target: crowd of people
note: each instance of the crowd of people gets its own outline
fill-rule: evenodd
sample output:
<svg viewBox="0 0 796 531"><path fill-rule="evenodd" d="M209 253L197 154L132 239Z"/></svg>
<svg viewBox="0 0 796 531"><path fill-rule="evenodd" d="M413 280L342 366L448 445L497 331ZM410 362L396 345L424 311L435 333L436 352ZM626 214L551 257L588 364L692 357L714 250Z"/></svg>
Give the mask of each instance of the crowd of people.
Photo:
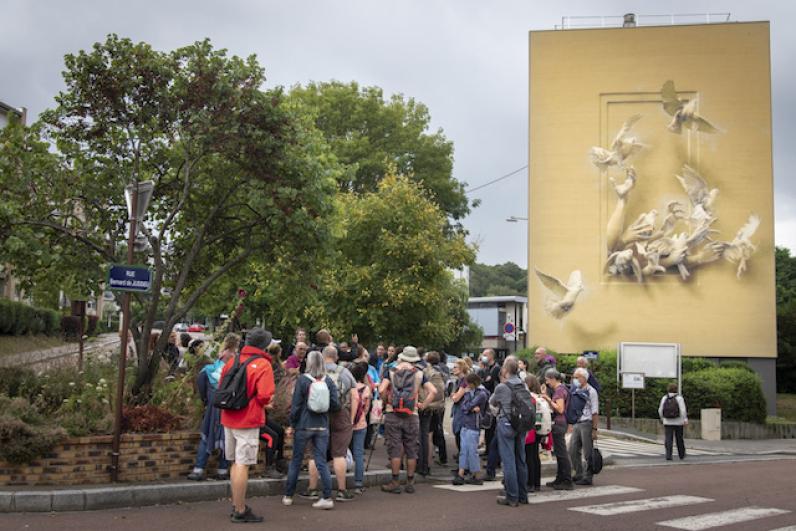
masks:
<svg viewBox="0 0 796 531"><path fill-rule="evenodd" d="M556 367L556 359L543 348L536 349L532 365L511 355L500 363L492 349L486 349L478 360L458 357L450 372L442 354L411 346L378 345L371 354L353 334L350 342L335 342L329 330L319 330L311 343L305 330L298 329L294 343L282 346L264 328L249 329L241 349L239 336L229 333L218 358L198 372L197 386L206 408L201 427L201 440L194 469L188 479L204 480L209 456L220 449L217 478L232 480L232 522L262 522L245 502L250 467L257 465L260 444L265 447L266 477L286 478L282 504L291 507L296 496L312 500L314 509L332 509L336 502L350 502L365 493L366 449L371 448L380 434L384 437L392 478L380 488L391 494L415 493L415 475L428 475L436 452L436 464L448 465L444 425L447 393L451 401L451 424L457 451L452 483L479 485L496 478L497 468L502 468L503 490L496 500L499 505L514 507L528 503L528 494L541 490L541 451L551 449L557 464L556 478L546 485L557 490L571 490L576 485L591 485L602 464L594 445L598 430L600 385L584 357L579 358L569 385ZM685 404L675 390L661 400L660 414L666 426L667 458L671 459L673 438L677 440L679 455L683 459L682 427L687 421ZM299 475L305 465L309 475L308 488L297 493ZM283 458L285 440L292 440L292 458ZM346 474L353 467L354 489L348 490ZM407 473L402 484L401 470Z"/></svg>

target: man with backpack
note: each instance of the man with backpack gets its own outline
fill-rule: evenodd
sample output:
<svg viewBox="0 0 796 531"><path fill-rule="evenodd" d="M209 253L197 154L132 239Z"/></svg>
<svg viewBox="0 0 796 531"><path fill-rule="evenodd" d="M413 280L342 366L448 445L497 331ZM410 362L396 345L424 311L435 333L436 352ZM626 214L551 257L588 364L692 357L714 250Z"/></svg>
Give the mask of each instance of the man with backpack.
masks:
<svg viewBox="0 0 796 531"><path fill-rule="evenodd" d="M687 412L686 405L682 396L678 394L678 389L677 384L671 383L668 387L668 393L662 397L659 407L659 415L664 425L665 431L665 444L666 460L672 460L673 446L673 438L676 439L678 454L681 460L685 458L686 453L683 436L684 430L684 426L688 424Z"/></svg>
<svg viewBox="0 0 796 531"><path fill-rule="evenodd" d="M516 357L510 355L503 363L503 382L496 386L495 391L489 401L490 405L497 408L496 429L496 438L499 452L503 467L505 495L497 497L497 503L501 505L515 507L519 504L528 504L527 484L528 480L528 473L525 454L525 440L527 432L535 426L536 418L535 406L529 390L524 381L519 376L519 364Z"/></svg>
<svg viewBox="0 0 796 531"><path fill-rule="evenodd" d="M427 408L419 412L420 434L420 453L418 463L418 473L424 476L429 475L433 447L430 442L430 438L433 424L445 407L445 379L438 366L440 360L439 353L433 351L426 354L426 363L422 370L425 377L434 387L436 392L434 400ZM419 392L419 401L424 402L426 398L425 388L421 388Z"/></svg>
<svg viewBox="0 0 796 531"><path fill-rule="evenodd" d="M385 414L384 418L385 438L392 471L392 481L381 487L383 491L400 495L402 491L399 479L402 453L407 457L407 483L403 491L407 493L415 493L414 476L417 466L420 434L418 410L422 411L428 408L436 399L436 390L416 364L421 361L416 348L412 346L406 346L398 357L396 365L385 372L378 393L385 398ZM419 393L421 388L425 389L426 395L423 401L419 402Z"/></svg>
<svg viewBox="0 0 796 531"><path fill-rule="evenodd" d="M356 386L356 381L348 369L338 364L338 352L334 346L326 346L323 350L326 375L334 382L337 391L340 408L329 415L329 448L333 463L333 467L337 485L337 494L334 501L344 502L351 501L356 497L347 489L346 480L347 465L346 458L353 434L353 427L351 413L351 405ZM308 467L310 472L309 491L312 497L317 493L318 473L315 461L311 460Z"/></svg>
<svg viewBox="0 0 796 531"><path fill-rule="evenodd" d="M575 474L574 481L575 485L591 485L593 480L593 467L592 463L593 443L597 432L599 409L598 393L588 382L589 372L583 368L578 368L574 371L572 389L570 396L570 407L567 411L567 422L571 425L572 433L570 444L570 458L574 466ZM586 462L585 472L583 465L584 458Z"/></svg>
<svg viewBox="0 0 796 531"><path fill-rule="evenodd" d="M263 521L262 517L254 514L245 503L249 466L257 464L259 445L259 428L266 424L265 407L271 401L275 388L270 356L265 352L273 339L270 332L261 328L253 328L246 334L246 344L238 355L228 361L222 370L218 388L214 396L214 405L221 409L221 423L224 427L225 437L225 452L227 460L233 462L231 469L231 487L234 510L231 516L231 521L237 523L254 523Z"/></svg>

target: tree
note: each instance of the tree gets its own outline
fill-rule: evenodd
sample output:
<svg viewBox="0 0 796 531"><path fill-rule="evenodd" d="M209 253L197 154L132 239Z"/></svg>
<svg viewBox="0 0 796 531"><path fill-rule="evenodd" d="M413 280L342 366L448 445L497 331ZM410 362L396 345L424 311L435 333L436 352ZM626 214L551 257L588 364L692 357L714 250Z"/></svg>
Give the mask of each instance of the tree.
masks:
<svg viewBox="0 0 796 531"><path fill-rule="evenodd" d="M462 331L456 315L465 306L450 271L474 260L474 249L466 244L463 235L445 235L446 216L425 191L403 176L387 175L378 185L377 190L359 195L351 193L338 195L336 220L332 229L335 236L335 250L327 263L335 265L324 269L319 322L323 319L334 331L356 331L365 343L377 340L388 340L400 343L439 346L454 340Z"/></svg>
<svg viewBox="0 0 796 531"><path fill-rule="evenodd" d="M776 268L777 331L777 346L778 350L777 367L777 387L780 392L796 392L796 257L791 257L789 249L777 247L775 252Z"/></svg>
<svg viewBox="0 0 796 531"><path fill-rule="evenodd" d="M490 265L475 263L470 269L470 296L475 297L510 295L516 295L526 297L528 292L527 285L528 278L526 270L511 262L500 265Z"/></svg>
<svg viewBox="0 0 796 531"><path fill-rule="evenodd" d="M56 108L43 114L41 122L25 134L34 138L40 127L58 149L54 159L46 157L38 143L35 158L26 145L13 144L11 156L20 161L22 172L4 166L0 179L10 206L3 207L3 256L21 272L36 243L75 259L65 262L54 259L38 270L53 273L64 267L95 292L101 290L102 272L109 263L125 261L124 186L151 178L156 185L146 222L141 225L151 248L137 255L136 261L150 264L154 270L152 294L135 298L140 309L133 330L139 345L138 367L133 393L141 399L147 398L168 338L164 333L151 354L145 344L158 313L169 331L217 281L231 272L242 271L253 257L291 253L298 257L296 268L312 261L328 234L325 218L331 211L338 166L324 141L303 112L284 98L281 90L261 91L265 73L254 56L244 59L214 49L207 40L168 53L153 50L149 45L111 36L90 51L66 56L65 91L58 95ZM26 274L34 280L33 267Z"/></svg>
<svg viewBox="0 0 796 531"><path fill-rule="evenodd" d="M382 89L375 87L361 87L356 83L326 82L294 87L289 94L291 98L301 101L313 116L317 127L321 130L334 153L347 170L339 174L338 182L341 191L361 193L376 192L379 184L389 173L391 168L428 190L430 199L436 202L446 215L456 221L463 219L470 210L464 190L464 184L453 178L453 146L440 130L429 132L430 116L427 107L411 98L395 95L385 101Z"/></svg>

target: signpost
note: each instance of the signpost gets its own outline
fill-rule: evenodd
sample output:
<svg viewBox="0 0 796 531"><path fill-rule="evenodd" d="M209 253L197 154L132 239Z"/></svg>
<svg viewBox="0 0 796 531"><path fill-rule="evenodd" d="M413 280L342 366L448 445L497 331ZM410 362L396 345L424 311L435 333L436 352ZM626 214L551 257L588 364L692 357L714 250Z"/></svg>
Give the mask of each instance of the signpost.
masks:
<svg viewBox="0 0 796 531"><path fill-rule="evenodd" d="M624 372L621 374L622 378L622 388L627 389L631 389L631 418L635 421L635 389L645 389L645 375L642 373Z"/></svg>
<svg viewBox="0 0 796 531"><path fill-rule="evenodd" d="M152 272L148 267L144 266L114 264L109 268L107 283L108 289L112 291L116 291L142 293L149 293L151 289L152 279Z"/></svg>
<svg viewBox="0 0 796 531"><path fill-rule="evenodd" d="M516 328L513 322L509 321L504 324L504 337L507 341L511 341L515 340L516 332Z"/></svg>

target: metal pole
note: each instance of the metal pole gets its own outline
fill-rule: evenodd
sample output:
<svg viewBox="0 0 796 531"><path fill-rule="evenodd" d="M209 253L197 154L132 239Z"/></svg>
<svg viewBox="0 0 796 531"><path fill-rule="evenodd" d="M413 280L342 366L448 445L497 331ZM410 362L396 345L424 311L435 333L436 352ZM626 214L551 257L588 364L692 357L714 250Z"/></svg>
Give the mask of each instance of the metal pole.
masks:
<svg viewBox="0 0 796 531"><path fill-rule="evenodd" d="M84 317L81 313L80 317L79 336L79 353L78 366L80 371L84 370L83 369L84 353L84 342L83 338L84 332Z"/></svg>
<svg viewBox="0 0 796 531"><path fill-rule="evenodd" d="M129 337L130 317L130 293L125 291L122 301L123 323L121 337L121 350L118 365L118 373L116 395L111 461L111 482L118 482L119 468L120 444L122 417L122 406L124 398L126 360ZM131 207L132 214L129 220L127 260L128 265L132 265L134 261L134 253L133 248L136 235L138 190L138 183L136 180L134 193L132 194Z"/></svg>
<svg viewBox="0 0 796 531"><path fill-rule="evenodd" d="M635 389L631 389L631 395L632 415L632 419L634 422L635 418Z"/></svg>

